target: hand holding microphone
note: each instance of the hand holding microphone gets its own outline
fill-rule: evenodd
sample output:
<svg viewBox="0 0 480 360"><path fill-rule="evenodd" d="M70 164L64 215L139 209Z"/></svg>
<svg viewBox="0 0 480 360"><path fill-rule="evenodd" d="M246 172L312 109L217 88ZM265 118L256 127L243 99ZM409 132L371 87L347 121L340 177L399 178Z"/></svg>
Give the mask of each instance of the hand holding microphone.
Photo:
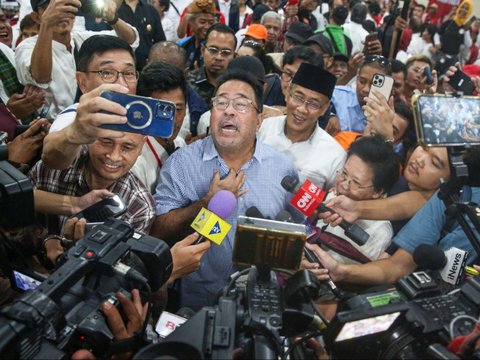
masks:
<svg viewBox="0 0 480 360"><path fill-rule="evenodd" d="M235 210L237 203L236 197L231 191L225 190L220 190L213 195L208 204L208 209L202 208L190 226L202 236L193 244L198 244L208 239L219 245L221 244L231 228L231 225L224 220L232 215Z"/></svg>
<svg viewBox="0 0 480 360"><path fill-rule="evenodd" d="M311 215L316 209L321 212L329 211L333 213L335 212L324 205L323 200L325 196L325 192L307 179L306 182L300 185L297 179L291 176L285 176L282 180L281 184L284 189L295 194L295 195L290 202L295 208L307 217ZM345 235L352 239L357 244L361 246L367 242L369 238L369 234L356 224L351 224L342 219L338 225L345 231Z"/></svg>

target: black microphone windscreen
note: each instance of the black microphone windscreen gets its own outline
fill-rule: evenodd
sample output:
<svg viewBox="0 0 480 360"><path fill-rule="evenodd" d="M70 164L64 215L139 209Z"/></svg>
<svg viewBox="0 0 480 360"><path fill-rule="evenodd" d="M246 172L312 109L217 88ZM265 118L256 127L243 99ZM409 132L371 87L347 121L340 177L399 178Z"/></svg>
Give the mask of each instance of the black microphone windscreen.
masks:
<svg viewBox="0 0 480 360"><path fill-rule="evenodd" d="M181 307L176 313L176 315L180 316L184 318L189 319L195 315L195 311L187 307Z"/></svg>
<svg viewBox="0 0 480 360"><path fill-rule="evenodd" d="M295 187L297 186L298 182L298 181L295 177L287 175L282 179L281 184L284 189L290 192L295 193Z"/></svg>
<svg viewBox="0 0 480 360"><path fill-rule="evenodd" d="M292 216L288 211L284 210L283 210L277 214L275 218L275 220L285 222L294 222Z"/></svg>
<svg viewBox="0 0 480 360"><path fill-rule="evenodd" d="M259 218L264 219L265 217L259 210L257 207L253 206L250 206L246 211L245 215L249 217Z"/></svg>
<svg viewBox="0 0 480 360"><path fill-rule="evenodd" d="M433 245L427 244L421 244L416 247L412 255L415 263L421 269L435 270L439 270L443 268L446 264L447 260L443 251L439 248Z"/></svg>

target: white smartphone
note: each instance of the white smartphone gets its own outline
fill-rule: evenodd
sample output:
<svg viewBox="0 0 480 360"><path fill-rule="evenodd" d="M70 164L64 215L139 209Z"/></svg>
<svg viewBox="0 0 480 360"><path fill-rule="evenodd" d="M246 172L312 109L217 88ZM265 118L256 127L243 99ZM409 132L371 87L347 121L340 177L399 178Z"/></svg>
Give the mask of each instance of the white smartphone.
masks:
<svg viewBox="0 0 480 360"><path fill-rule="evenodd" d="M373 94L373 90L375 90L383 95L386 100L388 101L391 95L394 83L393 77L384 74L376 73L372 79L370 90L368 97L374 99L377 97Z"/></svg>

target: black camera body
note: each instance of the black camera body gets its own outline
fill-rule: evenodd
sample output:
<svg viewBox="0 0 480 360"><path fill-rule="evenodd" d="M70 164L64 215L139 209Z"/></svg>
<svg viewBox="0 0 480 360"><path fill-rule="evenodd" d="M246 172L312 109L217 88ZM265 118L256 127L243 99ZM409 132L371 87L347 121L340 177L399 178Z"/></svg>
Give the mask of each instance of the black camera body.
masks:
<svg viewBox="0 0 480 360"><path fill-rule="evenodd" d="M116 292L128 293L135 288L154 291L160 288L167 280L171 273L173 265L169 248L165 242L149 236L134 232L131 226L125 222L109 219L103 224L99 225L80 240L67 252L62 264L34 291L26 293L10 305L0 310L0 353L22 358L60 358L80 348L88 348L97 356L105 356L113 351L110 346L114 338L99 309L103 301L111 299Z"/></svg>
<svg viewBox="0 0 480 360"><path fill-rule="evenodd" d="M145 135L156 136L166 138L170 137L173 132L175 114L176 108L174 103L168 101L146 97L125 94L108 91L102 91L101 96L109 100L117 103L123 106L127 109L127 118L128 120L126 124L106 124L100 125L104 128L121 131L137 133Z"/></svg>

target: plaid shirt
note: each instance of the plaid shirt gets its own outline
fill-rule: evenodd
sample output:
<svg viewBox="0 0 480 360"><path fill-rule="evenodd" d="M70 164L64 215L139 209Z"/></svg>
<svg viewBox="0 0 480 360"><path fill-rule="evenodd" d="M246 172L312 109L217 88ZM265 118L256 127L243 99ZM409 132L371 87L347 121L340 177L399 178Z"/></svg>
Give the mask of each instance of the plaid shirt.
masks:
<svg viewBox="0 0 480 360"><path fill-rule="evenodd" d="M77 157L73 164L67 169L63 170L56 170L48 169L41 160L34 166L30 173L30 178L35 188L46 191L71 196L81 196L91 191L85 179L85 167L89 159L88 147L84 146L81 152ZM148 234L150 228L155 217L155 207L153 199L149 192L130 171L106 189L118 195L124 200L128 211L118 219L128 222L134 229ZM56 224L48 223L49 233L57 233L62 230L68 217L66 216L59 216Z"/></svg>

